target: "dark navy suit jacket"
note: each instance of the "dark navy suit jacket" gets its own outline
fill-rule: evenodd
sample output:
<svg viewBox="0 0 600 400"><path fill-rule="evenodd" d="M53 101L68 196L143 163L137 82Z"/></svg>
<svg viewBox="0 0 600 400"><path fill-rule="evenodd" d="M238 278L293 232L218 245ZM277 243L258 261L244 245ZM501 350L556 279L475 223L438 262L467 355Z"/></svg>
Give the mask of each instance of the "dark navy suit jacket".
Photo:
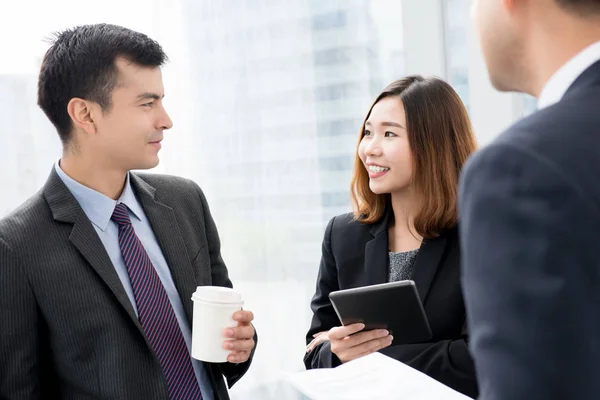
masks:
<svg viewBox="0 0 600 400"><path fill-rule="evenodd" d="M536 113L513 126L493 143L472 157L463 171L460 189L462 276L471 348L476 367L481 399L497 400L600 399L600 61L589 68L574 82L560 102Z"/></svg>

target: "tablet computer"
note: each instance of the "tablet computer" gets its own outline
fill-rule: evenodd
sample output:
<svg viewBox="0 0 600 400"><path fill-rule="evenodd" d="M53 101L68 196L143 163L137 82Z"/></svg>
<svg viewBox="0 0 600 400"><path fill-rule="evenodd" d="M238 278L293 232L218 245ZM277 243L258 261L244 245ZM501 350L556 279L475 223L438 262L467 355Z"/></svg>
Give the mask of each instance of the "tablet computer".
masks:
<svg viewBox="0 0 600 400"><path fill-rule="evenodd" d="M335 291L328 295L342 325L349 325L355 323L365 323L364 331L376 329L387 329L394 338L392 345L426 342L432 338L432 334L429 323L413 280L406 280Z"/></svg>

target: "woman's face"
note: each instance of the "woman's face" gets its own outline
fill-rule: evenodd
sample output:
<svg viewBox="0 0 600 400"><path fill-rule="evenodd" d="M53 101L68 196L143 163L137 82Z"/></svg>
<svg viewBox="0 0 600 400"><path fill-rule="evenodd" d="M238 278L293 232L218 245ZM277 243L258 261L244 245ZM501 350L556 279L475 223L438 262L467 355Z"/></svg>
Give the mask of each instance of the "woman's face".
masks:
<svg viewBox="0 0 600 400"><path fill-rule="evenodd" d="M369 185L372 192L376 194L394 193L404 191L409 188L413 172L413 160L409 143L405 113L402 101L396 97L385 97L373 106L369 117L365 124L365 130L358 149L358 154L369 175Z"/></svg>

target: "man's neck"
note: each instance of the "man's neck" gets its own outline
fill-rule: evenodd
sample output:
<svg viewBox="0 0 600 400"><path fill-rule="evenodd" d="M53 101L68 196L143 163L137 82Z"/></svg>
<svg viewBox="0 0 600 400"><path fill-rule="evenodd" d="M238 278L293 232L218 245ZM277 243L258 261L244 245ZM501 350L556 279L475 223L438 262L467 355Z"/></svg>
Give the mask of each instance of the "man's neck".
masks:
<svg viewBox="0 0 600 400"><path fill-rule="evenodd" d="M552 76L563 66L586 48L600 40L600 21L597 21L597 26L592 26L582 25L564 26L563 28L551 30L550 26L543 32L538 33L536 37L532 40L529 53L531 57L529 62L531 74L529 87L527 92L539 98L542 91Z"/></svg>
<svg viewBox="0 0 600 400"><path fill-rule="evenodd" d="M91 157L84 157L74 154L64 153L59 163L62 170L70 177L83 185L103 194L116 201L120 196L125 186L127 171L119 171L118 169L108 168L95 160Z"/></svg>

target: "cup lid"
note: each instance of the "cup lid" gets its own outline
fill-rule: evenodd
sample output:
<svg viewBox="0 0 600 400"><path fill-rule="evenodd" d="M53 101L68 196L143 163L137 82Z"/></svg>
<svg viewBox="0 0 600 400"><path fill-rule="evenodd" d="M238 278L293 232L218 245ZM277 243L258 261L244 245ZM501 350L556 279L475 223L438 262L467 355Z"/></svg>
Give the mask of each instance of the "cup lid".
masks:
<svg viewBox="0 0 600 400"><path fill-rule="evenodd" d="M213 286L198 286L196 290L192 296L192 300L197 300L214 303L229 304L242 303L242 295L238 292L233 289L227 287Z"/></svg>

